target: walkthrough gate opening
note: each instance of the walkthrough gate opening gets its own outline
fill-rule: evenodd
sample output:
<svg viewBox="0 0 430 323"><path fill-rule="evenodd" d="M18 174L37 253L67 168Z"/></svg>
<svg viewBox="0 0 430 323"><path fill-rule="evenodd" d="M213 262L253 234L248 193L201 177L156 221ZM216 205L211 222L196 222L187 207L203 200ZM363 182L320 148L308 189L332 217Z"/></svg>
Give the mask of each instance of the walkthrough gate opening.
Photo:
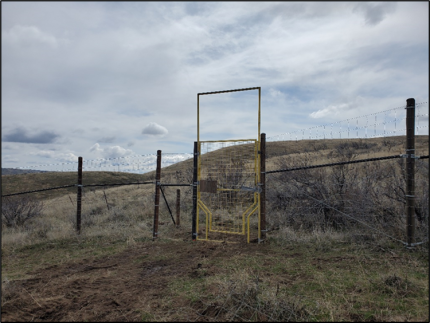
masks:
<svg viewBox="0 0 430 323"><path fill-rule="evenodd" d="M261 236L260 219L260 195L261 191L260 184L260 119L261 87L202 93L198 93L197 102L198 129L197 140L197 147L195 167L196 184L195 209L193 223L193 239L211 241L224 241L231 242L239 240L254 241L260 241ZM200 95L218 94L232 92L245 91L258 90L258 128L257 139L247 139L200 141Z"/></svg>

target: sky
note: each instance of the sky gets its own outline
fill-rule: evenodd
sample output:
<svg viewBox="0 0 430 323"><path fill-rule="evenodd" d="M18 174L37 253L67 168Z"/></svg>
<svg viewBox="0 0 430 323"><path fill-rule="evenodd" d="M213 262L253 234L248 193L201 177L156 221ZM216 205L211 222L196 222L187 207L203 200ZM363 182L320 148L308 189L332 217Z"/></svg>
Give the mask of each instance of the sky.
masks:
<svg viewBox="0 0 430 323"><path fill-rule="evenodd" d="M2 83L1 87L2 167L31 167L59 163L77 162L78 155L87 160L116 159L147 155L154 157L155 152L190 154L197 137L197 93L261 87L261 132L272 138L282 134L335 123L341 120L359 120L376 112L405 107L407 98L415 98L417 103L423 103L420 116L421 126L428 121L429 64L429 2L89 2L3 2L1 6L1 31ZM200 96L199 117L200 140L258 139L258 90L239 92ZM385 112L377 115L381 118L392 117L394 112ZM405 111L396 109L396 118Z"/></svg>

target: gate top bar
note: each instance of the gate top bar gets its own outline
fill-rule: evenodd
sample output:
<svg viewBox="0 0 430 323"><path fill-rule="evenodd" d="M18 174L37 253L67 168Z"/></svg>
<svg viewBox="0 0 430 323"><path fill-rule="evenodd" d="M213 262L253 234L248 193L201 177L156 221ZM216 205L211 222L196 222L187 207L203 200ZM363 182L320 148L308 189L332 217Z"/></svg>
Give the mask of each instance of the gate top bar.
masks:
<svg viewBox="0 0 430 323"><path fill-rule="evenodd" d="M198 95L203 95L214 94L223 93L234 92L241 91L254 90L258 90L262 88L260 87L254 87L252 88L246 88L238 89L228 90L220 91L208 92L198 93Z"/></svg>
<svg viewBox="0 0 430 323"><path fill-rule="evenodd" d="M218 94L223 93L225 93L243 91L254 90L258 90L258 130L257 141L259 141L260 137L260 127L261 105L261 87L254 87L250 88L235 89L231 90L219 91L207 92L197 93L197 142L200 142L200 116L199 109L200 103L199 105L200 95Z"/></svg>

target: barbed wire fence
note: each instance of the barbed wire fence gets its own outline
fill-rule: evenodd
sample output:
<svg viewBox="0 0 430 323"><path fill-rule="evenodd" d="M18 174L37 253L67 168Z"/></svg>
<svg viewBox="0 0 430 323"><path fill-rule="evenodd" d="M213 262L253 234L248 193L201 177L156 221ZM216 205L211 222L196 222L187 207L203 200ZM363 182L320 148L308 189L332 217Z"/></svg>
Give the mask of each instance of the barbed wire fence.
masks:
<svg viewBox="0 0 430 323"><path fill-rule="evenodd" d="M375 236L384 236L411 247L428 242L428 206L429 202L428 183L428 102L415 104L415 137L417 144L415 151L405 151L405 147L408 129L405 106L311 128L287 133L267 138L272 144L272 149L267 148L266 159L273 161L266 168L268 212L268 231L277 230L281 226L310 231L317 230L335 230L341 232L350 232L350 236L359 239L375 240ZM413 158L415 171L411 180L408 180L410 166L406 166ZM276 145L276 141L289 141L288 149ZM413 183L414 191L408 192L410 183ZM417 230L411 233L416 218ZM396 154L385 157L387 151ZM427 136L421 141L419 135Z"/></svg>
<svg viewBox="0 0 430 323"><path fill-rule="evenodd" d="M268 137L266 142L273 142L274 146L266 152L266 158L272 161L267 167L268 181L268 200L273 201L267 206L272 216L269 230L274 230L278 224L287 224L292 227L313 229L317 227L324 230L330 227L337 229L352 226L346 219L353 220L374 231L402 242L404 237L405 215L396 218L396 214L403 214L407 198L404 191L405 181L402 171L405 167L404 144L404 136L406 132L404 106L362 116ZM185 186L192 189L192 167L193 153L164 153L160 163L163 173L163 183L156 181L157 154L135 155L110 158L82 160L82 172L108 171L120 173L151 174L144 181L115 183L72 184L6 194L2 197L56 190L85 187L91 190L97 187L156 184L165 202L164 212L168 211L175 224L172 209L168 205L174 205L173 193L168 186ZM420 227L417 237L423 241L428 240L428 196L428 166L427 155L416 161L418 190L415 211ZM73 162L55 163L16 168L22 171L69 172L77 172L79 161ZM415 135L428 135L428 102L422 102L415 105ZM398 154L390 156L380 156L380 147L372 140L381 137L386 138L381 145ZM171 171L168 167L182 161L187 161L189 166ZM275 144L279 141L289 141L288 151L280 151ZM303 152L293 144L299 141L308 141L308 147ZM186 210L192 210L191 190L187 190ZM323 152L315 159L310 152L317 150ZM108 210L109 204L104 193ZM73 206L79 202L73 202L69 194ZM424 148L420 145L417 150Z"/></svg>
<svg viewBox="0 0 430 323"><path fill-rule="evenodd" d="M156 164L157 154L145 154L141 155L133 155L107 158L103 158L83 160L83 171L106 171L142 174L156 170ZM74 161L70 162L64 162L50 163L12 168L24 173L30 173L35 171L52 172L76 172L78 165L78 161ZM162 164L162 167L166 167L173 164L192 158L192 153L164 153Z"/></svg>
<svg viewBox="0 0 430 323"><path fill-rule="evenodd" d="M287 141L331 139L354 139L363 138L363 139L404 135L406 132L406 117L404 111L404 106L402 106L373 113L316 126L305 129L300 129L268 137L266 142L281 141ZM429 115L428 102L420 102L415 105L416 112L415 135L428 135L428 125Z"/></svg>
<svg viewBox="0 0 430 323"><path fill-rule="evenodd" d="M135 155L122 157L84 160L80 156L77 162L44 164L28 167L19 167L20 173L32 173L41 171L50 174L53 181L58 179L54 174L63 173L62 181L69 181L74 184L51 186L45 181L40 184L41 188L11 193L1 195L10 205L10 197L31 195L32 193L41 194L51 191L57 191L59 195L66 194L75 210L74 226L77 232L81 233L81 226L92 225L93 214L101 212L98 208L84 205L95 201L96 190L102 190L101 198L105 201L107 210L117 213L113 208L115 198L107 195L105 189L109 188L129 186L142 187L149 184L158 184L155 180L155 172L158 166L164 169L163 176L164 181L162 190L165 203L161 209L163 213L171 216L174 224L179 223L179 209L176 210L176 220L174 219L171 205L180 203L180 195L177 191L177 200L173 201L165 192L169 186L190 186L177 182L186 178L186 171L178 170L170 171L169 167L179 162L188 160L192 154L188 153L164 153L162 162L157 166L157 154ZM187 196L182 195L182 208L186 210L190 209ZM50 207L55 208L55 203L49 199L43 202ZM116 174L127 173L134 174L135 176L106 176ZM88 197L87 193L94 192L94 196ZM95 172L103 172L102 178ZM72 210L66 211L71 215ZM116 193L110 190L111 195ZM147 189L144 194L149 194ZM131 177L135 181L129 181ZM155 194L151 194L153 199Z"/></svg>

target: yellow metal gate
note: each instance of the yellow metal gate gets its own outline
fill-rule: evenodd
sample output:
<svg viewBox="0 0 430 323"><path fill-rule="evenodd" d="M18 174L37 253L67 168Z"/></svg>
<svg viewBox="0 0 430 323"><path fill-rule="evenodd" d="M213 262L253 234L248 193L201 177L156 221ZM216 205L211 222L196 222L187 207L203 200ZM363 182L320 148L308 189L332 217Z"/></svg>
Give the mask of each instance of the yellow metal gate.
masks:
<svg viewBox="0 0 430 323"><path fill-rule="evenodd" d="M228 140L224 141L199 141L197 210L197 240L225 240L228 234L247 235L247 241L250 242L251 223L257 238L260 238L259 217L259 167L258 140Z"/></svg>
<svg viewBox="0 0 430 323"><path fill-rule="evenodd" d="M236 235L247 235L247 242L250 243L251 231L255 237L259 242L261 237L260 222L260 157L259 152L260 144L259 140L260 136L261 87L201 93L197 94L197 167L196 228L196 240L226 240L227 236ZM258 126L257 139L222 140L214 141L200 141L200 96L236 92L249 91L258 90Z"/></svg>

